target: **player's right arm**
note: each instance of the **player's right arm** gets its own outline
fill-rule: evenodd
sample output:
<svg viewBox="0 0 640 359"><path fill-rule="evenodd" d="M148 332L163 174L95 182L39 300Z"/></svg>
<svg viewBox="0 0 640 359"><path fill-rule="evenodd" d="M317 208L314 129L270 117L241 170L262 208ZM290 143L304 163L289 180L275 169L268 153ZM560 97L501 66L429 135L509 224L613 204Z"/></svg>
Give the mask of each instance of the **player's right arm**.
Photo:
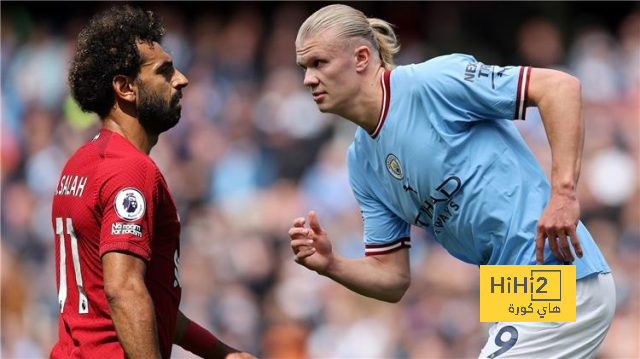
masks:
<svg viewBox="0 0 640 359"><path fill-rule="evenodd" d="M320 225L316 213L312 210L308 216L309 227L305 227L305 219L301 217L295 219L289 233L291 240L291 246L294 253L296 262L306 267L332 279L353 291L365 296L392 303L398 302L403 296L410 284L410 274L408 248L402 248L391 253L368 256L361 259L348 259L334 254L326 232Z"/></svg>
<svg viewBox="0 0 640 359"><path fill-rule="evenodd" d="M174 343L202 358L211 359L256 359L253 355L235 349L222 342L211 333L187 317L180 311L178 311L176 323L176 330L174 336Z"/></svg>
<svg viewBox="0 0 640 359"><path fill-rule="evenodd" d="M113 159L102 164L99 178L101 185L98 194L98 201L102 214L100 238L100 253L104 290L111 318L119 341L128 358L161 358L154 302L145 282L147 266L152 257L151 246L154 213L156 206L154 193L157 185L156 168L148 161L142 158L126 157ZM120 230L126 226L133 231Z"/></svg>
<svg viewBox="0 0 640 359"><path fill-rule="evenodd" d="M104 288L110 312L118 338L128 358L161 358L159 347L153 301L148 291L144 280L146 268L146 262L137 256L121 252L112 251L105 254L102 257Z"/></svg>
<svg viewBox="0 0 640 359"><path fill-rule="evenodd" d="M320 226L316 213L311 211L308 217L308 227L305 227L305 218L296 218L289 233L296 262L329 278L362 295L388 302L398 302L403 296L410 284L409 254L409 225L391 212L379 199L368 180L371 176L361 166L363 159L359 158L353 145L348 152L349 181L356 199L360 205L364 226L365 257L360 259L348 259L334 254L326 231Z"/></svg>

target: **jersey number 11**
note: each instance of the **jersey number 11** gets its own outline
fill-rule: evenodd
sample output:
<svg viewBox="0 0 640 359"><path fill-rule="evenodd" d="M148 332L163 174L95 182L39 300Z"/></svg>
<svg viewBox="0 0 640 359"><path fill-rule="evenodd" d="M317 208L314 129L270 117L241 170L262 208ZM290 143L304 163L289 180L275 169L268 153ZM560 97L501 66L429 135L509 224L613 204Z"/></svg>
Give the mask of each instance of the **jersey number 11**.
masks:
<svg viewBox="0 0 640 359"><path fill-rule="evenodd" d="M84 289L80 267L80 263L78 251L77 239L75 235L71 218L66 218L66 233L70 238L71 254L73 262L72 266L74 270L78 293L78 314L88 314L88 299ZM63 222L63 218L57 216L55 229L60 241L60 247L59 268L60 282L58 296L58 300L60 308L60 313L63 313L65 303L67 296L66 256L65 235Z"/></svg>

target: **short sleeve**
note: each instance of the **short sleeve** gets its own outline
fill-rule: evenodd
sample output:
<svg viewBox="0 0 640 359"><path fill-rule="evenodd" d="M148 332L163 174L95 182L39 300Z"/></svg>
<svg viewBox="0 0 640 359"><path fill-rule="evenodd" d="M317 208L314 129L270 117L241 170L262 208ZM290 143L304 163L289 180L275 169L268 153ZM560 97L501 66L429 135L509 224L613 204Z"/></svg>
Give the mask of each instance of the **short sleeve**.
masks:
<svg viewBox="0 0 640 359"><path fill-rule="evenodd" d="M529 81L531 68L527 66L506 66L488 65L478 61L472 56L460 54L455 54L436 58L425 63L425 69L428 75L425 79L430 96L436 100L437 106L441 106L444 113L456 112L456 118L468 121L480 120L519 119L525 120Z"/></svg>
<svg viewBox="0 0 640 359"><path fill-rule="evenodd" d="M155 175L153 166L141 160L114 160L105 165L104 171L105 175L102 187L99 196L103 214L100 235L100 256L112 251L124 251L140 257L147 261L151 260L151 242L153 225L154 197L155 187L154 183Z"/></svg>
<svg viewBox="0 0 640 359"><path fill-rule="evenodd" d="M349 163L349 175L351 187L360 207L364 226L364 233L365 255L387 254L403 248L410 248L410 225L396 215L391 211L369 190L368 185L363 181L362 174L350 158Z"/></svg>

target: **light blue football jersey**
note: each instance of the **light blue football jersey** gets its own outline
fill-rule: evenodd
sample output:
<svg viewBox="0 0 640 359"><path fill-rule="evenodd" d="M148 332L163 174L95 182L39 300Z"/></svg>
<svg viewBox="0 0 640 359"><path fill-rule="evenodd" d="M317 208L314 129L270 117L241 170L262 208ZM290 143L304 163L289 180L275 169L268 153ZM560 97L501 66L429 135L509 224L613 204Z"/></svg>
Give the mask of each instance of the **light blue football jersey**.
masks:
<svg viewBox="0 0 640 359"><path fill-rule="evenodd" d="M378 127L372 135L359 127L347 154L351 187L360 205L364 222L365 254L371 255L390 252L410 245L410 224L425 228L453 256L471 264L535 264L535 239L537 222L550 196L550 186L541 168L511 120L524 118L530 67L504 67L485 65L468 55L454 54L432 59L423 63L397 67L383 75L383 108ZM611 271L586 227L580 222L576 230L585 255L575 260L577 278ZM561 264L545 244L545 264Z"/></svg>

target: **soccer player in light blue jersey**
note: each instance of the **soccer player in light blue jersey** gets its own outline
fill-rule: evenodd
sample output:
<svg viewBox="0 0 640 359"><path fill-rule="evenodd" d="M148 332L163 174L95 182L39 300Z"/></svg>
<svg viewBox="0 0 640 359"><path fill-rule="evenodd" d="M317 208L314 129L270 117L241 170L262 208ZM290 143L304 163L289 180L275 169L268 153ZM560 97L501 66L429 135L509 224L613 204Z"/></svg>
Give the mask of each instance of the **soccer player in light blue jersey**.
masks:
<svg viewBox="0 0 640 359"><path fill-rule="evenodd" d="M359 126L348 154L350 184L361 208L364 224L365 257L357 260L346 259L334 253L326 231L322 228L314 211L305 218L296 218L289 232L292 250L298 263L332 279L360 294L389 302L399 302L410 284L409 254L411 224L424 228L453 256L471 264L555 264L572 263L576 265L577 319L575 323L496 323L489 329L489 338L479 357L593 357L609 329L615 306L614 284L610 270L595 242L579 219L579 205L576 192L584 134L581 113L580 82L575 78L559 71L521 66L502 67L483 64L470 55L457 54L438 57L419 64L393 67L393 55L400 49L393 28L383 20L368 18L361 12L345 5L330 5L317 11L302 24L296 40L296 61L305 70L304 85L310 89L320 111L337 114ZM511 120L524 120L528 104L539 107L552 152L552 171L550 184Z"/></svg>

